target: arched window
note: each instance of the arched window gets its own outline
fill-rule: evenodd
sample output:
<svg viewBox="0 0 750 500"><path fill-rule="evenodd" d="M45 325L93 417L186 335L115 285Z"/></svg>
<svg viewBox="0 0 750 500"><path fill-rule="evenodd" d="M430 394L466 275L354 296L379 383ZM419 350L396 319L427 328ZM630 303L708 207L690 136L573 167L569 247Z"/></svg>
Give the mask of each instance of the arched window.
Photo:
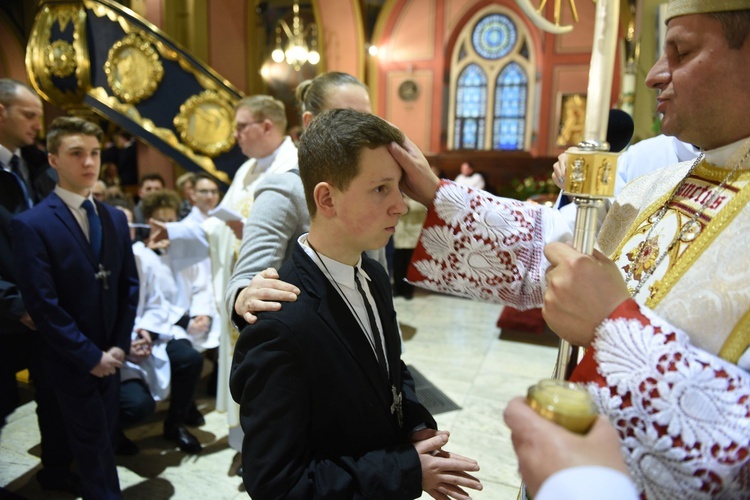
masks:
<svg viewBox="0 0 750 500"><path fill-rule="evenodd" d="M456 128L455 141L455 148L476 149L478 144L482 144L485 126L485 114L487 98L487 79L483 70L477 64L471 64L466 67L459 76L456 103L456 115L455 124Z"/></svg>
<svg viewBox="0 0 750 500"><path fill-rule="evenodd" d="M501 149L520 150L524 149L524 143L528 81L525 70L515 62L511 62L503 68L496 81L493 132L493 149Z"/></svg>
<svg viewBox="0 0 750 500"><path fill-rule="evenodd" d="M452 149L491 149L524 150L529 148L531 130L529 116L533 108L529 86L529 75L533 73L533 62L530 56L530 37L513 13L501 6L490 6L477 14L461 28L453 53L451 63L451 86L448 147Z"/></svg>

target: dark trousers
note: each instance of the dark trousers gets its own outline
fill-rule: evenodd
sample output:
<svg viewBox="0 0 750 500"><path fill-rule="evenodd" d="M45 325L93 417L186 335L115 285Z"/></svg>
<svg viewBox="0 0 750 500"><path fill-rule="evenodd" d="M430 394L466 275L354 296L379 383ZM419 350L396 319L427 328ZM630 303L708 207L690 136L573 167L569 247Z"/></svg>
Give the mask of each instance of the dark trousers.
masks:
<svg viewBox="0 0 750 500"><path fill-rule="evenodd" d="M41 340L38 333L30 330L15 332L2 332L4 347L0 351L0 417L2 417L0 424L4 425L5 417L14 411L19 401L18 387L16 379L16 372L27 368L34 385L37 417L41 438L41 460L45 476L51 480L62 479L69 473L73 458L59 405L53 391L40 373L42 367L38 344Z"/></svg>
<svg viewBox="0 0 750 500"><path fill-rule="evenodd" d="M203 365L203 356L193 348L189 340L183 339L170 341L167 345L167 354L170 360L171 386L170 404L167 418L165 422L165 428L182 423L193 403L195 391L200 379Z"/></svg>
<svg viewBox="0 0 750 500"><path fill-rule="evenodd" d="M44 364L41 371L42 377L53 390L60 407L73 456L77 464L81 480L84 500L106 500L122 498L115 461L114 446L119 417L119 372L114 375L100 378L94 376L55 358L56 353L49 351L43 358Z"/></svg>
<svg viewBox="0 0 750 500"><path fill-rule="evenodd" d="M413 249L400 249L396 248L394 253L393 264L393 268L394 296L398 296L411 297L413 294L413 286L405 281L407 271L413 253Z"/></svg>
<svg viewBox="0 0 750 500"><path fill-rule="evenodd" d="M193 348L189 340L185 339L170 340L167 344L167 352L170 362L171 381L170 404L165 427L173 426L182 423L193 402L196 388L199 382L203 364L203 356ZM150 392L145 383L140 380L129 380L121 384L120 395L120 406L123 426L127 427L142 420L154 412L155 404Z"/></svg>

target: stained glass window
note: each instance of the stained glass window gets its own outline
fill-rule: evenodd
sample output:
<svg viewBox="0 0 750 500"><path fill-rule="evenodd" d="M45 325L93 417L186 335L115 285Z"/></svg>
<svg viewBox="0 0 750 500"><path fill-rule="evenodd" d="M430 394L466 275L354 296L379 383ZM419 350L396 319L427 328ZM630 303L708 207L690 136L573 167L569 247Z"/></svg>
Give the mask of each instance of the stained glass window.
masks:
<svg viewBox="0 0 750 500"><path fill-rule="evenodd" d="M472 33L472 43L474 48L479 55L486 59L494 60L499 59L507 55L513 48L516 42L517 35L515 25L507 16L499 14L491 14L481 19L477 24Z"/></svg>
<svg viewBox="0 0 750 500"><path fill-rule="evenodd" d="M456 130L454 142L454 148L476 149L482 148L486 116L487 96L487 78L481 67L476 64L469 64L461 73L458 79L456 99L456 113L455 124Z"/></svg>
<svg viewBox="0 0 750 500"><path fill-rule="evenodd" d="M523 149L524 145L527 99L528 79L525 71L518 63L510 62L499 74L496 83L493 128L493 149L505 149L518 150Z"/></svg>
<svg viewBox="0 0 750 500"><path fill-rule="evenodd" d="M524 150L530 126L526 110L533 105L529 85L529 73L533 67L533 51L528 33L514 21L515 15L500 7L489 7L486 12L480 14L462 27L453 54L452 86L453 114L449 148L455 149Z"/></svg>

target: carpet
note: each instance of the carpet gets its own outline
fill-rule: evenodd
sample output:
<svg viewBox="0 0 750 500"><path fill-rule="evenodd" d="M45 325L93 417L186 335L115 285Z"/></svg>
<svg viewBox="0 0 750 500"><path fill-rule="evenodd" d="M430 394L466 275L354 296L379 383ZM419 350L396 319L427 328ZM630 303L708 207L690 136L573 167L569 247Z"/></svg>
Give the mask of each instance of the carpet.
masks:
<svg viewBox="0 0 750 500"><path fill-rule="evenodd" d="M407 366L415 383L417 396L419 400L432 415L460 409L462 408L454 402L423 375L413 366Z"/></svg>

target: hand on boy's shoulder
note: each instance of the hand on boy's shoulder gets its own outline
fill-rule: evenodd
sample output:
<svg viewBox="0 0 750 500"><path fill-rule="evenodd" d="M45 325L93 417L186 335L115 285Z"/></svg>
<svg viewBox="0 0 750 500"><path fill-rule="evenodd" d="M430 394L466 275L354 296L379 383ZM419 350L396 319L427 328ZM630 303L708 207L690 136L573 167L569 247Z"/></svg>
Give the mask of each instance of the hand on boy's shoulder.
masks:
<svg viewBox="0 0 750 500"><path fill-rule="evenodd" d="M248 286L240 291L235 302L235 312L248 324L253 325L257 320L256 312L277 311L281 309L281 302L295 302L300 292L299 288L295 286L280 280L278 273L274 268L269 268L255 275Z"/></svg>

